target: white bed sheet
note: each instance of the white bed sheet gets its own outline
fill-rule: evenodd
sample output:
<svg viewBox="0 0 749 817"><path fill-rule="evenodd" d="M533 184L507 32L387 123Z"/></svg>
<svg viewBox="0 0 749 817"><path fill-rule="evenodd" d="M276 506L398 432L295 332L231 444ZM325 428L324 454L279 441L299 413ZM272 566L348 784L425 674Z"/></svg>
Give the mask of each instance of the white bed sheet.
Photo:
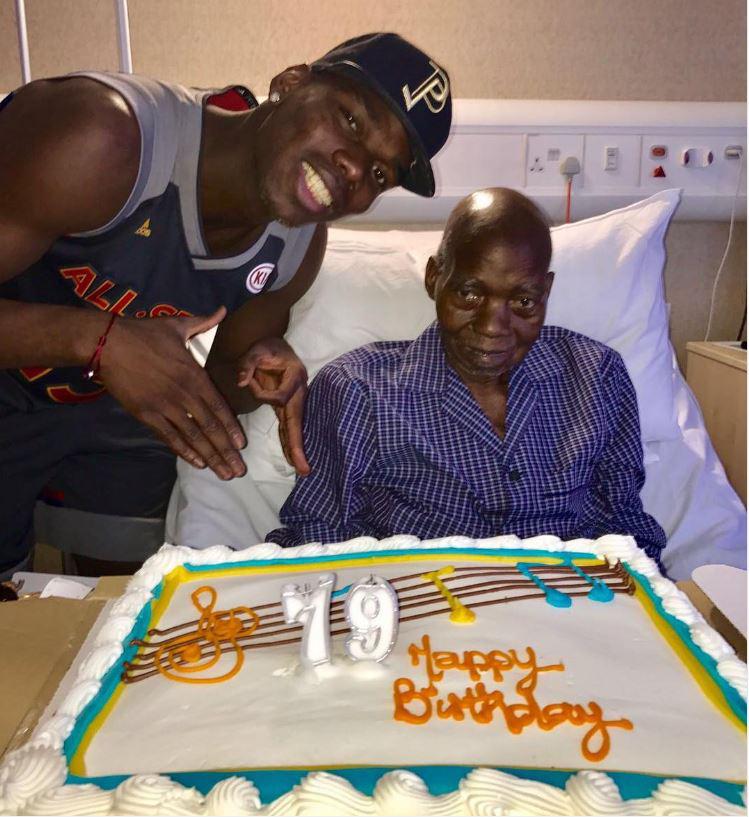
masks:
<svg viewBox="0 0 749 817"><path fill-rule="evenodd" d="M695 568L704 564L726 564L746 569L747 520L745 507L731 486L706 430L698 403L683 377L674 358L672 372L677 420L682 435L680 439L651 442L645 445L646 482L641 495L645 509L655 517L667 533L668 543L663 556L663 565L674 580L688 579Z"/></svg>

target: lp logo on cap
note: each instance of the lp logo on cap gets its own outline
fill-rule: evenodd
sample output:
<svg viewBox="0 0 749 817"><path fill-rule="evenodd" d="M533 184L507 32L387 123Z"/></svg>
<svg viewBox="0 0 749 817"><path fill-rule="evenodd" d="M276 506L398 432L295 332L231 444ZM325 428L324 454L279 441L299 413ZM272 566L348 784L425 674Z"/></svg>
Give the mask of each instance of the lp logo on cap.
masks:
<svg viewBox="0 0 749 817"><path fill-rule="evenodd" d="M430 59L429 63L434 70L432 74L412 92L407 85L403 86L402 90L406 106L406 110L410 111L418 102L424 99L426 105L432 113L439 113L445 106L449 93L449 84L447 74L436 64Z"/></svg>
<svg viewBox="0 0 749 817"><path fill-rule="evenodd" d="M257 266L247 275L246 282L246 286L247 290L253 293L258 293L262 291L269 277L273 272L275 268L275 264L271 263L264 263Z"/></svg>

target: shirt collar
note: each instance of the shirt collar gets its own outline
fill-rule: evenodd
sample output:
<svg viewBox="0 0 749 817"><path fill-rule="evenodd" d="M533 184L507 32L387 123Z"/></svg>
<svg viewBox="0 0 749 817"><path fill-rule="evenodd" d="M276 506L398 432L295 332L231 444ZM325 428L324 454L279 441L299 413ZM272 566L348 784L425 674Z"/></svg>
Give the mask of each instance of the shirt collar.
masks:
<svg viewBox="0 0 749 817"><path fill-rule="evenodd" d="M458 375L448 366L444 353L437 321L434 321L424 332L409 345L404 356L400 372L400 381L403 386L415 390L429 392L444 391L449 374ZM555 328L543 326L539 337L523 361L511 373L510 384L519 376L535 381L541 381L552 377L562 369L562 363L555 352L554 344L549 343Z"/></svg>
<svg viewBox="0 0 749 817"><path fill-rule="evenodd" d="M521 363L511 374L511 382L517 372L522 372L525 377L535 381L542 381L554 377L564 366L557 353L555 344L551 342L554 338L556 327L543 326L539 337Z"/></svg>
<svg viewBox="0 0 749 817"><path fill-rule="evenodd" d="M441 341L438 325L436 319L426 330L409 345L404 356L400 372L400 382L404 387L419 391L430 392L439 392L444 391L448 374L448 368Z"/></svg>

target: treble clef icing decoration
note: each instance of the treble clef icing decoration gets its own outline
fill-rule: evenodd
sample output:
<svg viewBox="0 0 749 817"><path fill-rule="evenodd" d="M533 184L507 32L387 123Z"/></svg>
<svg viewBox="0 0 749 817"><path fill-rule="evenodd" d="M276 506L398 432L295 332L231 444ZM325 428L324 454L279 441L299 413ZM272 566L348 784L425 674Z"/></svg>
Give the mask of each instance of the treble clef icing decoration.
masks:
<svg viewBox="0 0 749 817"><path fill-rule="evenodd" d="M241 606L223 611L214 611L218 595L214 588L206 585L198 588L191 595L191 599L200 616L194 631L176 636L158 645L152 658L155 669L168 679L184 683L219 683L230 679L240 671L244 661L244 651L236 639L252 635L259 623L259 617L252 608ZM227 644L233 649L234 665L220 674L208 676L204 675L218 664Z"/></svg>

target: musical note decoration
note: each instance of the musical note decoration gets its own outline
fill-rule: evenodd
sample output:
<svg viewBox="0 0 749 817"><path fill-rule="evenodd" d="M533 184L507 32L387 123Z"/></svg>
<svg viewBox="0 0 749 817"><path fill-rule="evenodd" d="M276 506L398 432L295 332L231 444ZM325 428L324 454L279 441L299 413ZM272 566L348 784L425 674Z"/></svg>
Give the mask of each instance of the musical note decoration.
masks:
<svg viewBox="0 0 749 817"><path fill-rule="evenodd" d="M531 571L531 567L544 567L544 565L539 565L528 563L518 562L516 565L518 571L525 577L530 580L544 592L547 603L555 607L562 608L570 607L572 603L572 599L565 594L549 586L538 576Z"/></svg>
<svg viewBox="0 0 749 817"><path fill-rule="evenodd" d="M518 562L516 566L518 571L525 577L529 579L544 592L547 603L558 608L566 608L572 606L572 598L564 593L550 586L536 574L532 572L531 568L543 569L547 565L539 564ZM588 574L577 565L569 554L562 554L560 557L563 564L590 584L591 588L586 597L592 601L604 603L612 601L614 597L614 592L604 581Z"/></svg>
<svg viewBox="0 0 749 817"><path fill-rule="evenodd" d="M434 583L438 590L449 604L451 612L449 618L452 623L459 624L470 624L474 622L476 618L475 612L463 605L457 597L449 591L442 579L443 576L447 576L453 574L455 569L452 565L448 565L435 571L429 572L422 575L425 580Z"/></svg>
<svg viewBox="0 0 749 817"><path fill-rule="evenodd" d="M619 561L613 565L597 562L580 569L572 554L555 554L556 560L542 563L447 565L430 572L403 573L384 580L372 575L334 590L335 574L307 574L303 583L313 589L320 580L331 579L329 589L316 604L325 612L321 628L326 644L332 637L347 640L356 629L363 653L350 658L379 661L388 655L400 624L448 614L450 621L461 625L475 620L477 608L541 598L558 607L569 607L574 598L585 597L596 602L609 602L618 594L635 594L635 582ZM286 615L292 598L223 610L215 611L217 596L215 589L205 585L192 593L191 599L201 616L164 629L149 629L147 639L132 639L130 644L139 648L133 660L124 662L121 678L127 685L157 676L187 683L215 683L233 678L243 665L242 654L304 642L304 631L312 622L288 621ZM210 677L222 654L226 657L220 668L234 657L232 669ZM379 584L391 586L392 594L384 592ZM323 652L322 659L327 660L329 653Z"/></svg>
<svg viewBox="0 0 749 817"><path fill-rule="evenodd" d="M578 566L574 562L568 554L564 554L563 559L564 563L576 573L587 581L592 584L592 588L588 594L588 598L593 601L605 603L613 601L614 597L614 592L605 582L598 578L589 575Z"/></svg>

